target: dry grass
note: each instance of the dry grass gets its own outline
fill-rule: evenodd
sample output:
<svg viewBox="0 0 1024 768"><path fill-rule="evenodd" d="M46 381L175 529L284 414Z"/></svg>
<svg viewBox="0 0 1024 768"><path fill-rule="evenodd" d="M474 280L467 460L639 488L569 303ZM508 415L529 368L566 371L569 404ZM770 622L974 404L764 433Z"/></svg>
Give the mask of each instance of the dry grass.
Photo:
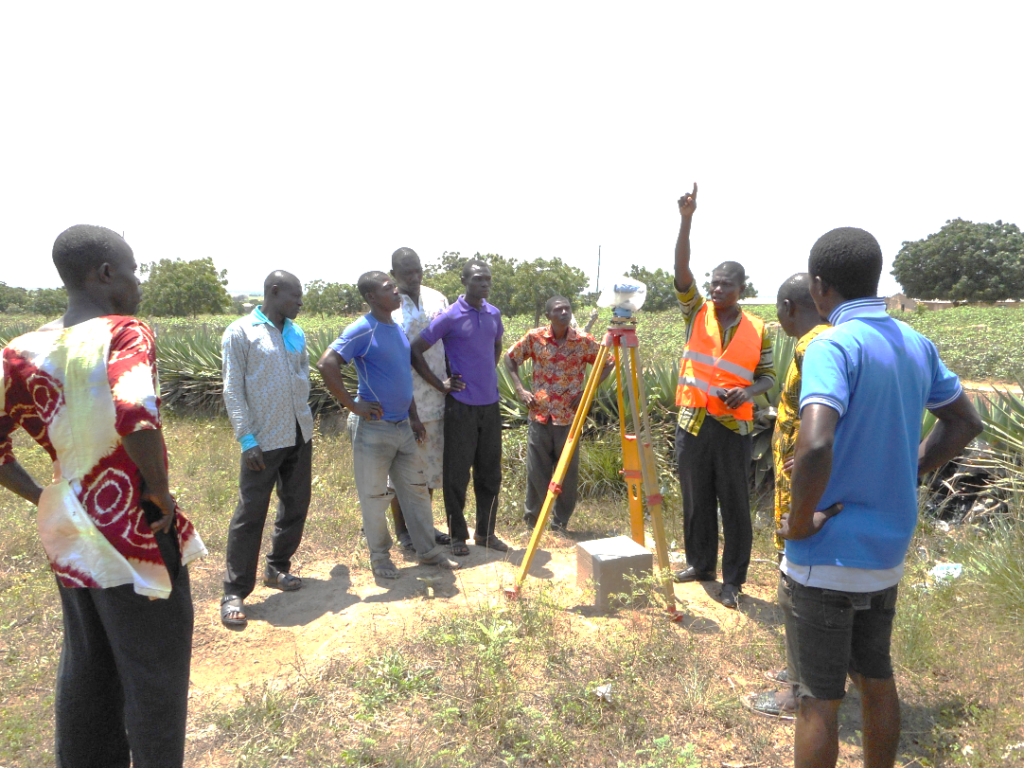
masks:
<svg viewBox="0 0 1024 768"><path fill-rule="evenodd" d="M240 704L200 699L190 711L189 766L420 766L595 765L599 766L790 765L792 727L748 715L738 703L738 694L768 687L761 673L783 663L782 634L774 604L774 575L766 530L758 540L744 614L689 615L683 625L669 623L658 609L626 610L604 617L581 605L579 593L555 583L531 591L528 599L436 613L412 635L377 635L360 658L333 661L316 668L297 663L290 676L242 687ZM1020 764L1024 751L1009 749L1024 739L1024 632L985 572L973 565L1007 544L1005 537L965 530L953 536L922 526L908 560L895 637L895 657L905 719L900 763L927 766ZM0 546L0 766L52 764L52 691L61 633L57 594L35 534L32 507L4 493L0 498L5 531ZM237 450L225 422L178 419L166 425L174 485L212 553L193 573L196 603L217 601L226 529L235 501ZM364 568L349 449L343 437L317 439L314 502L297 566L322 560ZM599 535L625 532L629 524L620 498L583 500L574 527ZM499 530L511 530L518 517L522 473L511 445ZM859 715L853 693L842 709L842 762L859 764ZM954 560L969 565L962 579L928 591L913 588L937 560ZM17 453L33 473L45 478L49 462L20 436ZM669 499L669 538L681 538L677 499ZM598 697L594 689L611 683L611 702Z"/></svg>

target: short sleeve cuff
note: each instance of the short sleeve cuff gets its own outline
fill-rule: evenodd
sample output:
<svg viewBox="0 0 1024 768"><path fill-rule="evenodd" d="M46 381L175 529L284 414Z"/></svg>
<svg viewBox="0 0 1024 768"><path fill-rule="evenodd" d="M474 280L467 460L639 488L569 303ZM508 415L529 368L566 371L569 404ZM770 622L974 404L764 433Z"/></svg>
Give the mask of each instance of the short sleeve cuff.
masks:
<svg viewBox="0 0 1024 768"><path fill-rule="evenodd" d="M823 405L836 411L840 417L844 415L846 408L840 401L825 395L811 395L800 400L800 408L801 416L803 411L808 405L815 404Z"/></svg>
<svg viewBox="0 0 1024 768"><path fill-rule="evenodd" d="M925 405L927 409L932 410L943 407L952 403L958 399L963 391L962 385L958 380L957 384L955 394L947 398L934 402L929 402Z"/></svg>
<svg viewBox="0 0 1024 768"><path fill-rule="evenodd" d="M253 435L249 434L242 437L239 441L243 452L258 446L258 443Z"/></svg>

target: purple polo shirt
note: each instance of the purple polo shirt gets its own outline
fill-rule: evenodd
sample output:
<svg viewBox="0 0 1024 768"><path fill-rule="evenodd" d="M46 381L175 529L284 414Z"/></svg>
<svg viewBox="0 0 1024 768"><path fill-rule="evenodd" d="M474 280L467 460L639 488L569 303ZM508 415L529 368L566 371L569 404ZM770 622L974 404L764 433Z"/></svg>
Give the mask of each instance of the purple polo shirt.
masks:
<svg viewBox="0 0 1024 768"><path fill-rule="evenodd" d="M431 345L442 339L452 374L460 374L466 386L463 390L451 393L456 400L468 405L489 405L499 401L495 360L495 343L501 341L504 331L500 311L484 300L479 311L467 303L463 295L444 312L439 315L420 333L420 337Z"/></svg>

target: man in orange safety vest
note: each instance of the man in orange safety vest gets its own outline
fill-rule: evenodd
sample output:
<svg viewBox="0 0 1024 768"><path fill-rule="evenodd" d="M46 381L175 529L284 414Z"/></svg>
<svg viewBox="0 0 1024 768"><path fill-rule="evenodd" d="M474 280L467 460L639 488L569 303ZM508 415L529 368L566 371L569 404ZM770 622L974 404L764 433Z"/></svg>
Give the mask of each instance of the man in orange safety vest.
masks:
<svg viewBox="0 0 1024 768"><path fill-rule="evenodd" d="M751 454L750 437L754 420L754 397L768 391L775 382L771 342L760 319L742 310L737 303L747 283L744 268L736 262L724 262L712 271L709 301L699 293L690 266L690 229L696 206L697 186L678 200L681 222L675 253L675 290L687 325L676 402L680 409L675 440L675 455L684 508L684 538L687 567L674 573L676 582L711 581L716 579L718 548L718 513L720 509L724 536L721 600L726 607L737 609L740 591L746 579L752 543L752 528L747 480Z"/></svg>

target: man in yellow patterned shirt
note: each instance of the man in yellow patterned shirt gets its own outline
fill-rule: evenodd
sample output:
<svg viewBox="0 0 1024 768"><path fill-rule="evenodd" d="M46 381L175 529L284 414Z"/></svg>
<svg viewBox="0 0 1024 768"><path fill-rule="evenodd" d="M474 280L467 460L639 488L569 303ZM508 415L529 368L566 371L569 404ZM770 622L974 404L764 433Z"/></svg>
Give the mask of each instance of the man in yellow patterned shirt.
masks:
<svg viewBox="0 0 1024 768"><path fill-rule="evenodd" d="M790 511L790 483L792 466L800 423L799 406L803 359L808 343L829 326L820 317L809 290L810 281L808 273L798 273L786 280L779 289L776 308L780 325L787 336L798 339L793 358L785 375L772 442L772 447L775 470L775 530L781 527L780 518ZM796 700L790 686L783 691L754 694L745 699L746 704L753 710L762 714L789 718L796 708ZM788 672L784 669L769 674L770 679L788 684ZM774 540L780 559L784 548L784 541L775 533Z"/></svg>

